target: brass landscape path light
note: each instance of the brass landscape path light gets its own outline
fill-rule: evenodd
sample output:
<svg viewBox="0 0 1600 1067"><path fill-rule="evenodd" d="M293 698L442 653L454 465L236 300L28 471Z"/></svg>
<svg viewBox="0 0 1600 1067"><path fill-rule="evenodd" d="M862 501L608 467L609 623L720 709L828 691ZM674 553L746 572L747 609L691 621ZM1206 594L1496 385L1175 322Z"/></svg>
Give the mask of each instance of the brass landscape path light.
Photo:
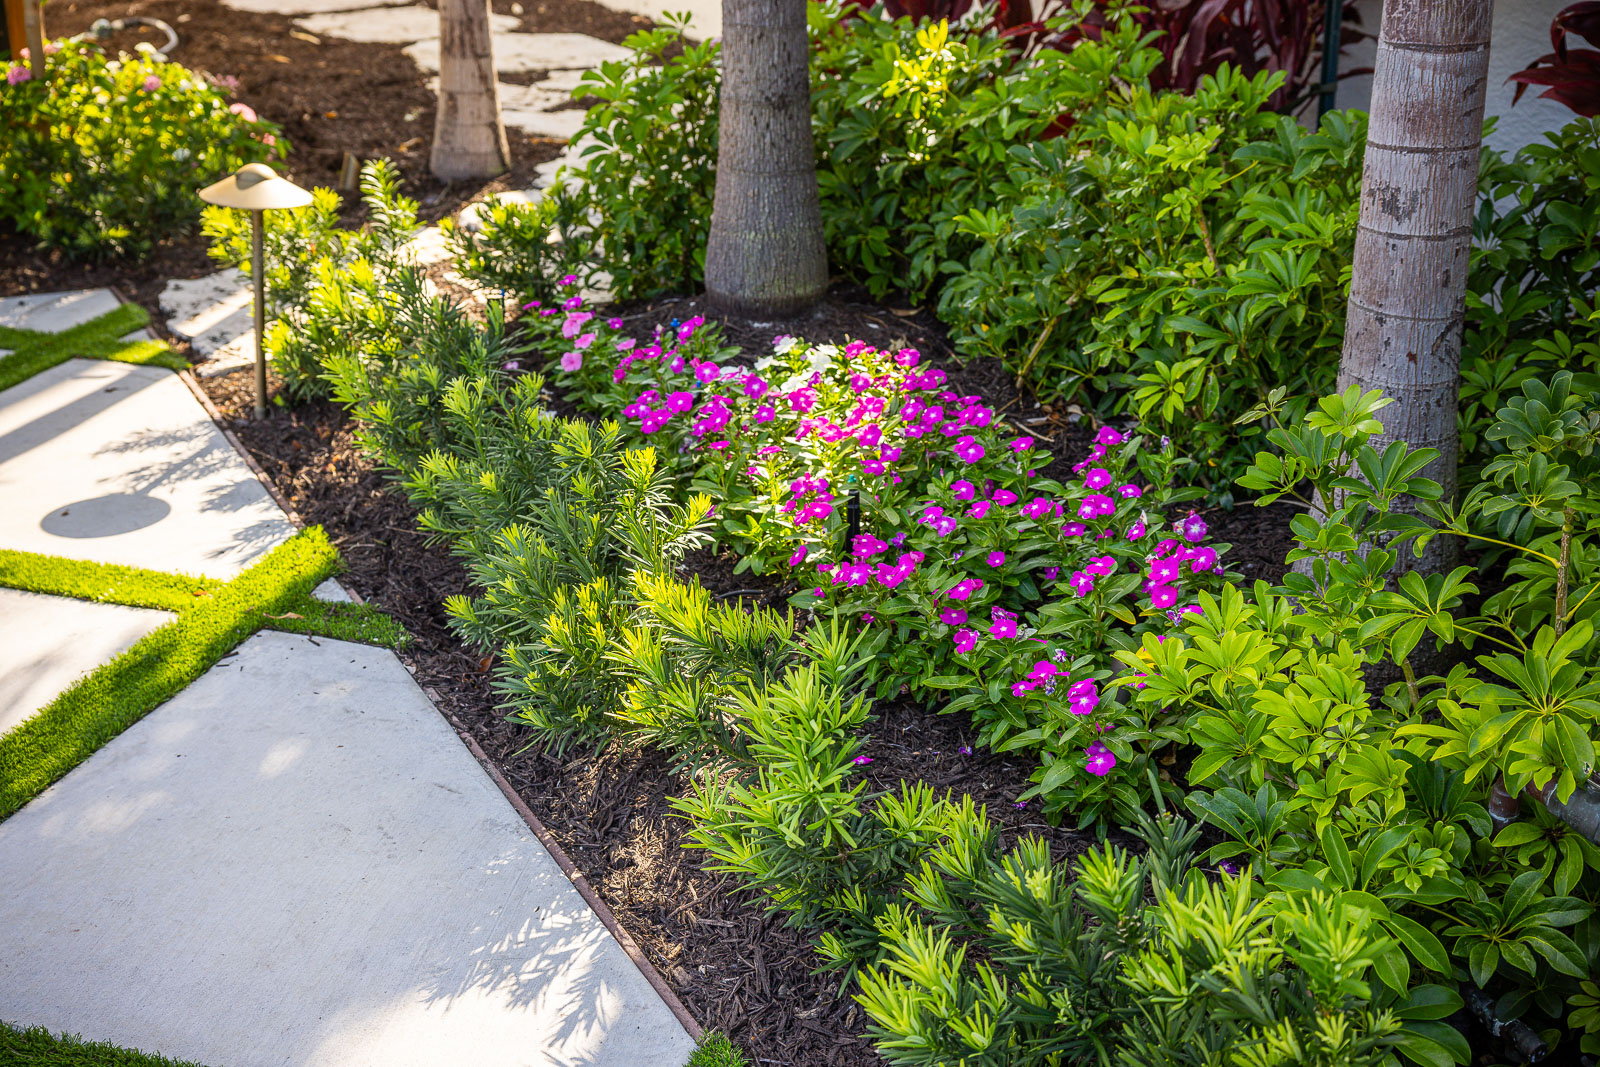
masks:
<svg viewBox="0 0 1600 1067"><path fill-rule="evenodd" d="M254 287L255 382L256 386L255 415L257 419L265 418L267 388L264 340L265 306L264 211L302 207L312 204L312 194L279 175L264 163L251 163L242 167L234 174L200 191L199 197L209 204L250 211L252 223L252 272Z"/></svg>

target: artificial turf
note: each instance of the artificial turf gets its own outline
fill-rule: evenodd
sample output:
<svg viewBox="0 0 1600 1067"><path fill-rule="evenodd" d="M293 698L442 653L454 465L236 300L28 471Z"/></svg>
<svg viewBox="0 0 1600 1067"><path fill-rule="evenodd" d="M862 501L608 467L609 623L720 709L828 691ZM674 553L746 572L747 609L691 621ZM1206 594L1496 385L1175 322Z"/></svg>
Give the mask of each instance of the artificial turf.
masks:
<svg viewBox="0 0 1600 1067"><path fill-rule="evenodd" d="M0 1064L4 1067L202 1067L190 1061L181 1061L158 1055L120 1048L110 1044L88 1041L71 1034L54 1035L42 1027L19 1028L0 1021Z"/></svg>
<svg viewBox="0 0 1600 1067"><path fill-rule="evenodd" d="M51 333L0 326L0 349L12 349L10 353L0 357L0 390L4 390L70 358L79 357L167 367L176 370L186 369L190 364L162 342L153 340L122 341L124 335L148 324L148 313L136 304L124 304L110 312L58 333Z"/></svg>
<svg viewBox="0 0 1600 1067"><path fill-rule="evenodd" d="M245 639L264 627L396 647L406 636L398 623L364 605L323 603L310 595L313 589L341 566L338 554L320 527L310 527L274 549L237 578L224 582L12 551L0 552L0 584L32 591L174 611L177 618L148 634L114 659L75 682L40 711L0 737L0 820L9 816L129 726L187 686Z"/></svg>

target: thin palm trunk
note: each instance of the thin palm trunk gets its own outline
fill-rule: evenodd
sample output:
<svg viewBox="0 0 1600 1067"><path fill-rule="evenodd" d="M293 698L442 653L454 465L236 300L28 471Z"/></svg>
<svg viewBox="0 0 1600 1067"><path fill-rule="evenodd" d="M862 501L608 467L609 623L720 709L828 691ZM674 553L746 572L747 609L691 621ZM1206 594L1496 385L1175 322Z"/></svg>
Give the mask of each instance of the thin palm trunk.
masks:
<svg viewBox="0 0 1600 1067"><path fill-rule="evenodd" d="M489 16L489 0L440 0L439 13L441 34L438 103L430 165L435 176L446 181L489 178L509 169L509 148L500 113Z"/></svg>
<svg viewBox="0 0 1600 1067"><path fill-rule="evenodd" d="M824 293L827 278L811 128L805 0L723 0L722 80L717 171L713 216L706 251L705 278L708 298L719 308L745 315L789 315L808 308Z"/></svg>
<svg viewBox="0 0 1600 1067"><path fill-rule="evenodd" d="M1459 367L1488 68L1493 0L1386 0L1377 51L1361 204L1339 388L1379 389L1398 402L1384 412L1385 439L1440 449L1442 456L1426 474L1444 485L1447 500L1455 493L1458 444ZM1441 537L1433 543L1441 553L1455 540ZM1425 557L1421 566L1430 570L1444 559Z"/></svg>

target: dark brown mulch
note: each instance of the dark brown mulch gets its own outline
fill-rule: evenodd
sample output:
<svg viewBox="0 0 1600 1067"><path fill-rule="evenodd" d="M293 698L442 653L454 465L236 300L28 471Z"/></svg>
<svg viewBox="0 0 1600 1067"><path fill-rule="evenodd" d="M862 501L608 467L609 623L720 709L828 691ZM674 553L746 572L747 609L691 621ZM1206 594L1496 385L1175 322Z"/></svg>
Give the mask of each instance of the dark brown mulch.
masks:
<svg viewBox="0 0 1600 1067"><path fill-rule="evenodd" d="M510 132L511 171L488 182L440 183L428 170L436 104L423 76L397 45L361 43L305 33L288 16L243 12L222 6L219 0L52 0L46 11L46 29L55 38L82 33L96 18L155 17L171 23L181 39L171 59L207 74L238 79L237 99L251 106L263 118L280 124L292 148L281 170L306 187L336 185L346 151L363 160L388 156L400 169L405 193L419 200L423 219L431 222L491 193L530 186L536 166L557 156L564 142ZM0 223L0 295L111 285L152 312L158 330L165 331L156 300L167 279L198 277L216 270L197 231L163 237L145 258L100 264L69 260L58 253L36 250L33 241ZM537 32L579 32L617 43L636 30L653 25L648 19L615 11L588 0L531 0L523 4L522 29ZM164 36L147 27L118 33L107 48L129 50L139 41L164 42ZM510 12L516 0L495 0L495 10Z"/></svg>

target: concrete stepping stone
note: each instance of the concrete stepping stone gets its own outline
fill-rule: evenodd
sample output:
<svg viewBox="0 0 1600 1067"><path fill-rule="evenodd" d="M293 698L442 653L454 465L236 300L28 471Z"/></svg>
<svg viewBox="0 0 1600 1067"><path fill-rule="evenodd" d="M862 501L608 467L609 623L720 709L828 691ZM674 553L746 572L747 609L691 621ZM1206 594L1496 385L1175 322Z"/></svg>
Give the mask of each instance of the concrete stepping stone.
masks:
<svg viewBox="0 0 1600 1067"><path fill-rule="evenodd" d="M415 5L400 7L383 7L345 13L315 14L299 20L299 25L308 31L319 35L337 37L356 42L404 44L440 36L439 12L431 8ZM513 30L521 23L517 17L507 15L489 14L491 33L502 34Z"/></svg>
<svg viewBox="0 0 1600 1067"><path fill-rule="evenodd" d="M607 61L624 59L631 54L626 48L583 34L569 33L530 34L517 32L496 34L493 47L496 69L502 72L517 72L585 70L597 67ZM419 41L404 50L425 73L437 73L439 69L439 42L436 38Z"/></svg>
<svg viewBox="0 0 1600 1067"><path fill-rule="evenodd" d="M115 310L121 303L109 289L98 288L33 294L0 298L0 325L18 329L48 332L60 332Z"/></svg>
<svg viewBox="0 0 1600 1067"><path fill-rule="evenodd" d="M407 0L224 0L224 6L242 11L292 16L361 10L405 4Z"/></svg>
<svg viewBox="0 0 1600 1067"><path fill-rule="evenodd" d="M234 577L255 558L294 533L291 523L176 374L162 368L72 358L0 393L0 543L1 547L222 578Z"/></svg>
<svg viewBox="0 0 1600 1067"><path fill-rule="evenodd" d="M252 286L250 278L237 268L230 268L198 279L178 279L167 283L158 299L159 307L168 317L168 329L177 336L187 339L197 354L209 357L247 337L253 359Z"/></svg>
<svg viewBox="0 0 1600 1067"><path fill-rule="evenodd" d="M7 732L45 706L82 675L97 668L173 617L168 613L0 588L0 734Z"/></svg>
<svg viewBox="0 0 1600 1067"><path fill-rule="evenodd" d="M119 736L0 827L0 1018L228 1067L396 1067L566 1065L679 1067L694 1047L683 1027L390 651L345 643L261 632L182 693Z"/></svg>

